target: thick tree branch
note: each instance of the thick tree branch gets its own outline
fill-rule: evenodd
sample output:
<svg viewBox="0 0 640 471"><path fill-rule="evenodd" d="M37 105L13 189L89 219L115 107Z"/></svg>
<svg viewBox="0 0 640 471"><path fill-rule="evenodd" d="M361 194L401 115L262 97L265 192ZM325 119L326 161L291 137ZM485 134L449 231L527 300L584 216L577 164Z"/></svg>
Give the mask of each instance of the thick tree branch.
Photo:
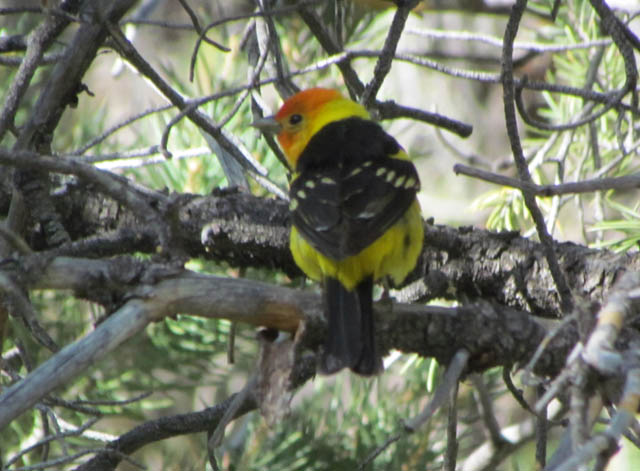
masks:
<svg viewBox="0 0 640 471"><path fill-rule="evenodd" d="M88 21L81 24L62 57L53 69L34 106L30 108L29 117L21 128L13 148L15 152L26 151L50 152L50 144L55 130L65 109L77 103L77 96L83 89L81 81L106 37L106 29L94 22ZM46 174L31 170L15 170L14 175L14 190L11 205L9 228L22 235L24 222L27 214L36 223L41 225L48 244L59 245L67 242L71 239L60 221L60 216L53 207L50 197L49 181ZM117 22L136 0L119 0L114 2L101 1L92 3L85 13L89 16L104 15ZM66 21L56 21L56 26L49 33L66 25ZM42 37L42 45L52 41L55 37ZM79 3L71 1L72 11L79 9Z"/></svg>
<svg viewBox="0 0 640 471"><path fill-rule="evenodd" d="M11 165L17 168L42 172L55 172L76 175L82 178L88 183L92 183L98 186L103 192L122 204L132 209L135 214L152 225L156 235L159 239L163 247L167 247L167 240L166 225L160 221L155 205L165 202L166 198L162 194L144 188L121 176L99 169L92 165L81 162L75 159L49 156L26 151L10 151L0 148L0 164ZM52 204L51 211L55 211Z"/></svg>
<svg viewBox="0 0 640 471"><path fill-rule="evenodd" d="M484 299L531 312L537 316L555 318L562 315L558 295L548 270L543 245L512 232L499 233L467 227L457 228L426 224L425 246L417 268L408 280L410 284L395 295L402 301L427 300L441 298L456 300ZM173 248L191 256L229 263L237 267L277 268L294 277L301 274L292 259L288 249L288 207L286 202L256 197L242 192L224 191L208 196L186 195L172 195L160 216L171 228ZM68 184L66 191L58 192L54 201L57 207L66 208L63 221L75 241L56 250L57 255L89 256L95 250L104 255L128 254L137 251L153 253L155 236L151 227L132 212L95 192L89 195L82 185ZM634 253L616 254L603 250L595 250L571 243L554 243L554 249L574 295L598 304L621 273L640 269L640 256ZM47 246L37 246L42 251Z"/></svg>
<svg viewBox="0 0 640 471"><path fill-rule="evenodd" d="M560 392L574 379L573 397L583 401L598 393L621 409L603 435L594 437L578 423L583 409L576 407L572 427L583 434L581 450L565 466L572 467L596 456L601 464L608 460L623 431L630 425L640 401L640 353L633 315L637 310L640 255L619 254L553 241L536 213L535 196L638 186L638 175L549 186L533 185L517 134L513 92L522 88L574 95L619 112L618 134L628 122L631 139L633 115L638 113L635 95L623 104L627 91L634 91L637 77L633 48L639 40L615 17L603 0L590 0L624 59L627 82L618 94L581 89L513 78L515 37L526 0L517 0L505 34L502 75L457 70L414 55L394 52L409 10L398 11L383 51L347 51L310 9L300 13L331 57L287 75L278 63L277 78L258 80L257 71L247 84L196 100L187 100L147 62L117 28L117 18L134 0L100 1L86 11L52 74L46 78L37 106L30 109L14 150L0 149L0 163L17 170L13 181L0 173L0 218L7 214L12 185L17 184L12 210L24 199L32 216L26 232L9 225L2 242L19 233L7 252L0 248L0 294L16 314L22 315L37 340L54 350L49 360L32 366L31 352L18 345L13 361L26 365L24 379L11 365L5 369L13 383L0 394L0 430L24 411L39 411L47 438L49 425L58 431L58 413L50 408L65 403L49 395L55 387L64 387L153 322L177 313L223 319L292 332L303 358L290 355L295 370L304 362L306 370L297 377L302 383L314 374L313 352L326 335L321 302L315 289L295 290L269 284L197 274L170 263L141 262L133 253L155 254L160 239L166 252L228 263L235 267L261 267L301 276L288 250L288 204L228 190L205 196L157 193L138 187L129 180L66 156L54 156L48 147L64 109L75 101L85 73L110 28L117 50L151 81L180 111L176 121L186 115L204 129L212 129L239 161L259 175L266 172L229 133L196 109L204 102L242 92L241 101L253 87L337 65L353 97L360 96L378 118L407 117L441 126L466 137L472 126L433 113L374 99L394 58L467 79L503 85L508 131L520 178L516 180L485 173L481 176L521 189L537 224L542 245L513 232L497 233L425 224L426 239L419 263L406 285L391 293L399 302L382 301L376 304L376 336L381 353L394 349L433 358L446 365L461 351L466 355L455 376L530 362L533 375L561 378L551 386L549 398ZM82 451L97 455L78 470L111 469L145 444L182 434L209 430L236 404L235 417L255 408L260 399L252 393L199 412L150 421L112 441L105 449ZM39 313L28 303L30 290L74 290L74 295L104 305L109 313L89 334L57 351L55 330L51 339L38 322ZM20 98L46 50L48 39L30 44L0 116L0 138L12 125ZM485 420L494 438L490 468L523 442L508 443L488 412ZM378 57L374 78L365 89L350 62L357 57ZM551 336L535 317L557 318L566 314L571 296L586 322L568 315ZM439 298L455 300L463 306L449 309L414 304ZM202 29L187 3L182 1L203 41L210 26ZM610 299L591 334L587 330L604 299ZM248 16L267 15L268 35L273 35L272 10ZM540 445L545 445L547 422L539 420ZM626 276L635 277L634 286L611 286ZM584 368L577 373L564 367L579 358ZM601 167L593 125L594 166ZM272 371L261 360L256 369L266 378ZM117 127L78 150L79 154L102 140ZM585 388L594 371L598 373L594 390ZM123 10L107 19L104 14L112 5ZM456 450L451 446L448 467L455 468ZM449 439L455 443L455 421L450 422ZM619 148L626 154L629 146L619 134ZM64 463L46 459L47 450L39 466ZM290 394L298 382L275 391ZM583 351L573 346L590 337ZM598 63L592 62L588 77L598 71ZM16 251L23 236L29 246ZM66 451L62 461L78 458ZM254 66L268 59L265 53ZM300 8L299 2L284 9ZM57 173L78 176L60 178ZM545 457L544 446L536 454Z"/></svg>
<svg viewBox="0 0 640 471"><path fill-rule="evenodd" d="M304 329L306 339L299 340L313 348L318 347L323 337L324 325L321 299L319 294L240 279L228 279L138 262L131 259L94 260L59 257L50 261L34 258L26 262L22 271L11 273L29 289L73 289L77 295L95 300L109 297L122 305L94 330L83 338L65 347L19 382L6 389L0 397L0 429L58 387L84 372L87 368L144 328L148 323L176 313L186 313L208 317L221 318L293 332L302 320L315 327ZM468 371L481 371L493 366L525 362L545 335L545 329L526 313L500 307L484 302L452 309L380 302L376 305L377 338L383 353L392 348L434 357L441 363L448 363L459 349L469 351ZM536 366L540 374L551 374L563 365L565 347L559 344L541 357Z"/></svg>

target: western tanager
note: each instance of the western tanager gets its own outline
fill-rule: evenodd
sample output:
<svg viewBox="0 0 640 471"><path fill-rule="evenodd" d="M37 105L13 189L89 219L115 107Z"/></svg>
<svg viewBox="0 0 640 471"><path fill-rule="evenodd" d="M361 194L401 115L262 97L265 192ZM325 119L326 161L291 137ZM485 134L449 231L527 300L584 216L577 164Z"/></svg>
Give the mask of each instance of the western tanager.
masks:
<svg viewBox="0 0 640 471"><path fill-rule="evenodd" d="M347 366L363 376L380 372L382 365L375 343L372 292L374 281L387 277L398 285L415 266L423 244L423 229L420 209L416 196L419 186L419 179L415 168L397 142L372 120L364 107L331 89L313 88L301 92L287 99L275 116L259 120L255 125L274 132L293 172L290 188L290 208L292 221L290 248L295 261L306 275L323 283L325 308L328 324L328 335L318 363L320 373L333 373Z"/></svg>

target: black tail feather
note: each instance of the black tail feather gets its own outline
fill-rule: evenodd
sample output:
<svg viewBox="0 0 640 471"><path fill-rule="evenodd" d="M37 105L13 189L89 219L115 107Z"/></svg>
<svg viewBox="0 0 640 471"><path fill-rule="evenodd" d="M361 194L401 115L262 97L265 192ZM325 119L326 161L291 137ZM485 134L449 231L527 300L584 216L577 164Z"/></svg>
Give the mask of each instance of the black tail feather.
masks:
<svg viewBox="0 0 640 471"><path fill-rule="evenodd" d="M325 312L327 317L328 327L326 342L319 361L319 372L326 374L332 374L346 367L361 375L373 375L382 370L382 363L376 348L372 298L373 280L371 276L364 280L352 291L348 291L338 280L331 278L326 278L324 286Z"/></svg>

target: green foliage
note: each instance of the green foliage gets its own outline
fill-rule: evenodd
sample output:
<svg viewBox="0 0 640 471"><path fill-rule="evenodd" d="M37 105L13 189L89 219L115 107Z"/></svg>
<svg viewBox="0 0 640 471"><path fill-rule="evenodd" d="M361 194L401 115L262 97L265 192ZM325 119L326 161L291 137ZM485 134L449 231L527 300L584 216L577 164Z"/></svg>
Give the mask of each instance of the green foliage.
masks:
<svg viewBox="0 0 640 471"><path fill-rule="evenodd" d="M291 414L270 425L256 412L231 424L219 453L229 470L328 471L352 470L389 437L402 430L402 421L417 415L429 401L442 370L435 361L394 353L396 360L381 377L369 381L344 372L331 378L318 377L295 396ZM257 350L254 328L238 325L234 365L226 362L231 325L226 321L179 315L152 325L55 395L98 410L105 417L96 429L116 436L151 418L195 410L215 404L242 388L255 369ZM566 131L542 131L528 126L523 130L525 151L534 182L541 184L627 175L637 171L637 144L632 138L633 125L611 110L589 125ZM156 66L176 90L191 98L222 92L246 80L249 69L245 51L239 48L246 26L214 29L211 36L234 49L226 55L205 44L197 58L193 83L187 77L194 36L174 32L167 36L138 27L142 43L169 44L167 56L158 53ZM640 238L640 215L636 193L612 190L607 193L537 199L550 227L581 236L586 242L623 251L635 249ZM115 170L151 188L206 194L227 184L222 168L195 125L185 117L172 128L167 146L175 158L166 161L157 154L141 156L137 161L121 159ZM105 132L109 127L146 109L159 106L157 95L137 97L136 92L147 88L141 79L125 70L115 77L108 76L98 63L87 77L90 90L102 90L104 77L131 91L126 99L135 100L135 105L116 103L113 95L97 92L94 98L82 95L79 108L68 112L51 145L56 153L68 154ZM366 471L441 469L445 446L446 407L416 433L406 436L381 453ZM61 346L80 337L107 313L66 293L41 292L32 298L46 332ZM557 21L524 25L520 35L543 44L576 44L604 38L588 0L562 2ZM108 154L147 149L158 144L176 109L154 112L113 133L87 152L105 158L98 165L107 165ZM375 49L383 45L393 12L354 12L341 27L336 22L331 1L318 10L330 32L341 31L347 49ZM532 222L519 190L500 187L475 200L473 210L489 208L488 228L531 232ZM326 56L298 15L275 16L274 20L289 70L301 69ZM270 180L285 189L288 174L253 127L250 104L247 98L225 125L225 130L237 137L266 169ZM590 48L554 53L545 80L581 88L600 49ZM184 440L192 446L181 447L160 441L139 453L141 461L161 462L165 469L184 469L185 461L204 468L206 439L204 434ZM0 434L1 453L9 457L42 436L42 407L19 418ZM586 106L581 98L544 92L539 95L544 101L533 117L551 123L567 123L582 117ZM462 385L458 401L465 417L460 426L461 458L486 440L477 424L479 412L472 388ZM593 89L604 93L623 86L625 66L616 48L604 45ZM35 342L21 323L13 319L3 347L3 358L24 348L37 365L52 354ZM267 270L248 270L243 273L223 264L196 260L189 262L189 269L234 277L241 276L281 284L292 283L283 274ZM342 79L335 66L295 79L300 88L321 85L343 87ZM217 123L226 121L238 98L237 94L210 102L199 108ZM91 416L80 409L56 407L58 417L77 427ZM76 437L65 444L73 451L102 445L92 439ZM497 398L505 396L498 384L498 370L484 375L490 392ZM371 75L373 61L352 62L365 83ZM21 122L38 95L30 91L16 119ZM547 14L554 0L529 1L533 9ZM16 71L0 70L0 85L6 90ZM39 464L39 449L24 456L20 465ZM512 404L499 414L503 423L515 422ZM126 405L114 403L151 391L153 395ZM271 87L260 88L274 107L278 102ZM266 191L251 180L251 192L267 196ZM51 456L64 452L56 440L52 445ZM13 30L4 28L0 32L29 31L21 22ZM188 151L202 148L202 155L182 158ZM43 80L49 69L38 70L35 81ZM523 461L499 469L523 469ZM15 372L24 377L28 372L24 365ZM202 12L202 25L213 19ZM596 133L598 146L592 145Z"/></svg>
<svg viewBox="0 0 640 471"><path fill-rule="evenodd" d="M540 185L628 175L638 171L637 159L633 158L637 147L632 136L632 125L613 108L590 124L567 130L547 131L527 125L523 144L533 181ZM635 210L635 196L626 191L611 191L604 195L599 192L537 199L548 226L565 237L578 238L595 246L608 246L621 251L634 248L633 235L637 233L638 218ZM597 66L591 86L592 90L605 93L620 89L625 79L623 58L614 44L592 48L570 49L564 52L553 54L551 66L547 72L546 81L579 88L584 87L593 68ZM562 5L556 22L531 33L536 42L550 44L575 44L608 39L602 33L597 17L588 1L574 1ZM477 199L474 204L475 209L491 208L491 212L487 220L487 227L499 230L520 230L529 234L533 224L519 190L505 187L493 190ZM575 122L600 110L603 104L590 108L581 97L543 92L544 104L531 116L535 119L555 125ZM551 2L543 2L538 5L546 9Z"/></svg>
<svg viewBox="0 0 640 471"><path fill-rule="evenodd" d="M425 384L425 371L429 371L422 361L415 361L414 357L398 358L382 377L370 380L358 377L345 372L329 378L319 377L299 394L305 397L300 403L295 404L291 415L279 422L271 425L256 416L249 434L253 444L231 469L256 471L266 469L277 469L283 471L314 470L323 471L350 471L357 468L376 448L388 438L402 430L402 421L418 414L428 398L425 389L418 386ZM438 460L442 445L433 445L437 441L442 443L442 428L428 426L419 433L407 436L382 453L366 470L403 469L430 469ZM441 423L439 415L432 421Z"/></svg>
<svg viewBox="0 0 640 471"><path fill-rule="evenodd" d="M617 209L622 219L613 219L594 224L590 230L594 232L597 231L616 231L625 235L618 240L603 241L596 245L600 247L609 247L618 252L625 252L631 250L637 250L640 239L640 212L638 212L638 205L636 204L633 209L614 201L607 201L610 206Z"/></svg>

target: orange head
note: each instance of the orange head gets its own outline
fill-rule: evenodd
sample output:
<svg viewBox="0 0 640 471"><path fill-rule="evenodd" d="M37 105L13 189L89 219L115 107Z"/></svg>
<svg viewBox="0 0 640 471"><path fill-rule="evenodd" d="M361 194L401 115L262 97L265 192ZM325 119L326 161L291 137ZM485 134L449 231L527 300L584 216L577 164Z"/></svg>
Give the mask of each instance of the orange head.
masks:
<svg viewBox="0 0 640 471"><path fill-rule="evenodd" d="M273 118L268 121L277 125L277 139L292 169L295 169L298 158L313 135L328 123L354 116L368 118L368 113L362 106L342 96L337 90L321 88L312 88L300 92L287 99Z"/></svg>

